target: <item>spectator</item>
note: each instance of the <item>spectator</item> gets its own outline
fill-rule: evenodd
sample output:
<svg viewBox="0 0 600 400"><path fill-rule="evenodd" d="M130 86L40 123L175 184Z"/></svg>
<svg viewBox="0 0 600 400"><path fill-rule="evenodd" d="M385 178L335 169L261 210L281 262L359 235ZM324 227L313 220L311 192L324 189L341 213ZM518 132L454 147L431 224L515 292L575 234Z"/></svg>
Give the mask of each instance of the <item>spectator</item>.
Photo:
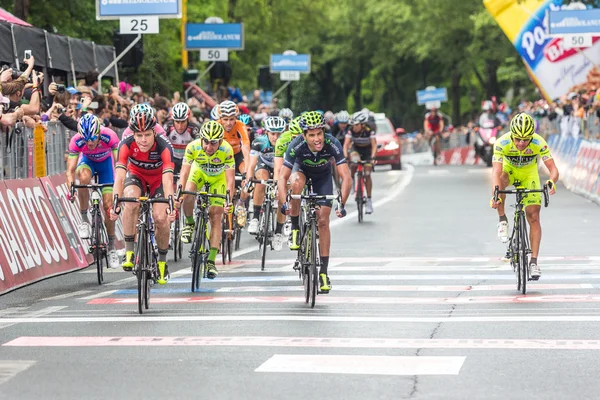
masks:
<svg viewBox="0 0 600 400"><path fill-rule="evenodd" d="M95 97L98 93L98 87L99 83L98 78L99 74L97 71L91 70L86 73L85 78L85 86L89 88L90 89L92 93L92 97Z"/></svg>

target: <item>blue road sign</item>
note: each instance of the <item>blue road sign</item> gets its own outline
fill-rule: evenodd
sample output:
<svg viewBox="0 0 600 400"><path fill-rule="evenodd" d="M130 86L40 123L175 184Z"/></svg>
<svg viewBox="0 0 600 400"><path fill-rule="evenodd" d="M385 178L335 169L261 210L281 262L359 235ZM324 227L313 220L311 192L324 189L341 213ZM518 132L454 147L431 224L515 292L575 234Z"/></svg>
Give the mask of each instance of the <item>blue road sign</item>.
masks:
<svg viewBox="0 0 600 400"><path fill-rule="evenodd" d="M186 50L196 50L205 48L237 50L244 50L244 28L242 23L205 24L203 23L186 23L185 46Z"/></svg>
<svg viewBox="0 0 600 400"><path fill-rule="evenodd" d="M145 0L141 2L134 0L96 0L96 19L118 19L121 17L146 16L157 16L160 18L181 18L182 8L182 0Z"/></svg>
<svg viewBox="0 0 600 400"><path fill-rule="evenodd" d="M430 90L420 90L416 92L418 105L426 104L427 102L440 101L444 102L447 101L447 92L446 88L437 88Z"/></svg>
<svg viewBox="0 0 600 400"><path fill-rule="evenodd" d="M555 36L574 34L600 34L600 9L589 9L585 10L548 10L548 35Z"/></svg>
<svg viewBox="0 0 600 400"><path fill-rule="evenodd" d="M296 71L307 74L310 73L311 67L311 58L309 54L286 55L282 54L271 54L270 65L270 72L275 73L287 71Z"/></svg>

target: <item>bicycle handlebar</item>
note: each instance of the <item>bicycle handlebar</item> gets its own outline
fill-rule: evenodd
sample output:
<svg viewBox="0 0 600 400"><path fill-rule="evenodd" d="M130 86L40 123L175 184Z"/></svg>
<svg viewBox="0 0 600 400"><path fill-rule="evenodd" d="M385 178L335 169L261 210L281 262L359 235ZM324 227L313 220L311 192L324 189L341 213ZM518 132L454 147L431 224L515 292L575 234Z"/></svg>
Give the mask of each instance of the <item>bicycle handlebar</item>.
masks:
<svg viewBox="0 0 600 400"><path fill-rule="evenodd" d="M251 179L250 182L253 183L266 185L269 184L276 184L277 182L277 180L271 179L263 180Z"/></svg>
<svg viewBox="0 0 600 400"><path fill-rule="evenodd" d="M118 206L119 203L129 202L130 203L151 203L149 204L158 203L169 204L169 213L173 212L174 208L174 202L172 194L167 198L153 198L145 196L135 197L119 197L115 193L113 204L113 212L116 214L120 214L120 209Z"/></svg>
<svg viewBox="0 0 600 400"><path fill-rule="evenodd" d="M495 186L494 193L494 200L496 203L499 199L498 194L516 194L543 193L544 197L544 206L548 208L549 202L549 195L548 191L549 189L547 184L544 184L542 189L530 189L518 188L510 190L499 190L499 186Z"/></svg>

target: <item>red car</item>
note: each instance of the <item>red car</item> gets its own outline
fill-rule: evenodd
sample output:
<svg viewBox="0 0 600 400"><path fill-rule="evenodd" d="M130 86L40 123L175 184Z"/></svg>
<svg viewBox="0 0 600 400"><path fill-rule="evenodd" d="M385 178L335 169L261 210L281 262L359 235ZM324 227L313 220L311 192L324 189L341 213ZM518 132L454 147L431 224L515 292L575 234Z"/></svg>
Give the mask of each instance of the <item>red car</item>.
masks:
<svg viewBox="0 0 600 400"><path fill-rule="evenodd" d="M383 114L375 114L375 121L377 128L376 133L377 147L376 160L378 165L391 165L393 170L401 170L401 145L391 121Z"/></svg>

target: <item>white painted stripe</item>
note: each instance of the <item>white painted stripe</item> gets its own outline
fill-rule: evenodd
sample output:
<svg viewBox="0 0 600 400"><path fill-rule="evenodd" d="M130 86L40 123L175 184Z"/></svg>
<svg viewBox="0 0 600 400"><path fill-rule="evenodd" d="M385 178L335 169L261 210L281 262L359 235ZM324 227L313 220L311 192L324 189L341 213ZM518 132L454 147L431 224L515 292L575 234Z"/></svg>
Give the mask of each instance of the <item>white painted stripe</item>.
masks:
<svg viewBox="0 0 600 400"><path fill-rule="evenodd" d="M53 296L41 299L41 301L45 301L60 300L68 298L86 294L93 292L89 290L79 290L81 291L77 291L60 295Z"/></svg>
<svg viewBox="0 0 600 400"><path fill-rule="evenodd" d="M457 257L388 257L339 257L331 256L330 263L334 262L341 263L370 264L377 262L392 262L403 263L407 262L420 263L455 262L463 262L467 263L476 262L493 262L499 265L508 265L507 262L502 261L502 257L498 256ZM600 256L540 256L537 260L546 262L553 261L600 261ZM293 258L282 258L278 259L267 259L265 264L279 264L283 265L292 264L296 260ZM260 260L252 259L246 259L242 260L236 260L238 265L259 265Z"/></svg>
<svg viewBox="0 0 600 400"><path fill-rule="evenodd" d="M450 171L445 169L430 169L426 172L430 175L446 175L450 173Z"/></svg>
<svg viewBox="0 0 600 400"><path fill-rule="evenodd" d="M396 198L410 183L414 175L414 166L407 164L404 167L405 171L398 175L405 176L398 184L393 185L391 190L388 195L372 204L376 208L385 204ZM330 222L330 228L333 228L344 223L351 221L355 221L355 216L357 215L357 211L354 211L347 213L346 217L335 219ZM258 250L258 244L242 250L236 251L232 254L232 258L236 258L242 255L250 253ZM288 262L294 263L293 259Z"/></svg>
<svg viewBox="0 0 600 400"><path fill-rule="evenodd" d="M36 361L26 360L0 360L0 386L18 374L26 370L36 363Z"/></svg>
<svg viewBox="0 0 600 400"><path fill-rule="evenodd" d="M375 356L353 355L301 355L275 354L254 371L259 372L316 373L358 374L379 375L458 375L466 357L446 356L435 357L431 356Z"/></svg>
<svg viewBox="0 0 600 400"><path fill-rule="evenodd" d="M33 318L42 317L67 308L69 307L67 306L50 306L52 307L47 307L42 309L29 312L24 314L22 318Z"/></svg>
<svg viewBox="0 0 600 400"><path fill-rule="evenodd" d="M340 272L356 272L365 271L380 272L411 271L444 272L453 271L491 271L512 272L511 267L505 264L473 266L454 266L450 265L430 266L388 264L384 266L362 266L358 265L348 266L337 266L331 271ZM292 264L281 267L271 267L267 266L264 272L260 270L260 266L238 268L227 271L218 270L220 274L228 275L243 273L285 273L294 271ZM543 265L543 271L559 271L563 270L568 271L574 270L583 272L585 271L600 270L600 264L587 265L565 264L557 265ZM178 271L170 276L180 275L191 275L191 270L187 269ZM333 267L329 266L330 270Z"/></svg>
<svg viewBox="0 0 600 400"><path fill-rule="evenodd" d="M155 336L126 336L122 337L104 336L79 337L75 336L53 337L42 336L38 337L19 337L2 345L9 347L121 347L126 346L135 347L144 346L153 347L176 346L191 346L196 347L205 346L258 347L319 348L381 348L388 349L399 348L464 349L533 349L556 350L600 350L600 340L591 340L555 339L551 340L539 339L436 339L374 338L304 337L222 336L211 337L193 336L188 337L176 336L159 337Z"/></svg>
<svg viewBox="0 0 600 400"><path fill-rule="evenodd" d="M23 323L46 324L79 323L88 323L92 322L105 323L158 322L182 322L205 321L294 321L323 322L328 324L332 322L355 323L440 323L491 322L495 323L504 322L600 322L600 315L552 315L488 316L456 317L447 315L432 317L379 317L345 316L293 315L218 315L210 316L206 315L176 316L156 315L152 316L96 317L47 317L25 318L0 318L0 323Z"/></svg>
<svg viewBox="0 0 600 400"><path fill-rule="evenodd" d="M131 283L137 279L135 276L131 276L131 277L126 278L112 282L106 284L103 286L119 286Z"/></svg>
<svg viewBox="0 0 600 400"><path fill-rule="evenodd" d="M116 288L115 290L113 290L105 291L88 296L82 297L78 299L82 300L90 300L103 297L109 296L118 291Z"/></svg>

